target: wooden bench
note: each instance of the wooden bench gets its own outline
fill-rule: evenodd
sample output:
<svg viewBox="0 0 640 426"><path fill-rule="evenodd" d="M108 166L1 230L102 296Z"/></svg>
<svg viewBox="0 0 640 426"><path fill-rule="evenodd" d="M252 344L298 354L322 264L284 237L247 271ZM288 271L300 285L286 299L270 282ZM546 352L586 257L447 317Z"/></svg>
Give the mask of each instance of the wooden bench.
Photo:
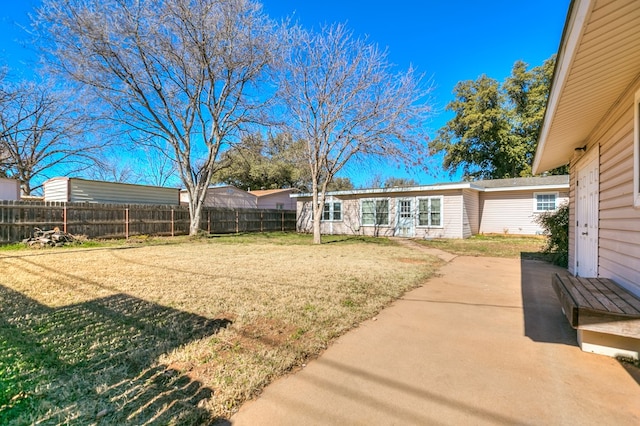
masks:
<svg viewBox="0 0 640 426"><path fill-rule="evenodd" d="M584 278L557 274L553 277L552 285L564 312L571 326L578 330L578 340L582 349L586 351L601 353L612 356L626 356L638 359L640 348L640 331L640 299L611 280L603 278ZM598 347L605 348L600 351Z"/></svg>

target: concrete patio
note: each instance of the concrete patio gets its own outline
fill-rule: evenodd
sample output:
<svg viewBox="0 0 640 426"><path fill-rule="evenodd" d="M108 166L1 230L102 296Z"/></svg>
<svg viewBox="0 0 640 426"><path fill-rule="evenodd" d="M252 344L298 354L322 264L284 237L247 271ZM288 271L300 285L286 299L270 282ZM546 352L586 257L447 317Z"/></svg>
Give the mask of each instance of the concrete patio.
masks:
<svg viewBox="0 0 640 426"><path fill-rule="evenodd" d="M485 424L529 424L640 425L640 373L635 367L626 367L615 359L582 352L577 345L575 331L569 326L551 287L551 275L560 269L540 261L478 257L457 257L443 267L439 275L397 301L378 315L344 336L303 369L271 384L259 398L244 405L230 421L234 425L256 425Z"/></svg>

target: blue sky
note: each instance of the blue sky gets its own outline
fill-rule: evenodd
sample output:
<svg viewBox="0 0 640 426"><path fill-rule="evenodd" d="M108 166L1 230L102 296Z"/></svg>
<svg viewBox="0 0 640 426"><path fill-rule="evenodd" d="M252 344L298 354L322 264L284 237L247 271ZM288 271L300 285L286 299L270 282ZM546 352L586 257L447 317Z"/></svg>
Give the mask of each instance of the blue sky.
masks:
<svg viewBox="0 0 640 426"><path fill-rule="evenodd" d="M325 0L321 1L299 0L263 0L264 10L275 19L290 16L304 26L317 28L324 23L345 22L357 35L367 35L370 41L388 49L390 61L404 70L411 64L430 78L434 88L431 99L435 113L428 126L431 136L452 117L443 109L452 98L452 91L457 81L474 80L483 74L501 81L508 76L515 61L522 60L535 67L557 51L570 0L540 0L534 1L506 0L488 1L466 0L394 0ZM39 1L35 0L8 1L0 0L0 66L7 65L14 74L20 74L20 70L30 68L31 48L19 41L24 33L19 27L28 25L28 14ZM407 172L403 169L390 169L374 165L368 170L348 170L344 172L358 185L365 185L373 173L385 178L391 176L412 178L423 184L453 180L457 180L460 176L451 176L442 171L438 159L430 163L430 173Z"/></svg>

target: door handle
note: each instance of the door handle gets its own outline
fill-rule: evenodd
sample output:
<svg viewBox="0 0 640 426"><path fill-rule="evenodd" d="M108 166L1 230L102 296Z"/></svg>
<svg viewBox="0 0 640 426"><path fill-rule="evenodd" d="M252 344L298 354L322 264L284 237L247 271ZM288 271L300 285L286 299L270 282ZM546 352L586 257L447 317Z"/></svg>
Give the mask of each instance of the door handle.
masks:
<svg viewBox="0 0 640 426"><path fill-rule="evenodd" d="M586 235L584 236L588 235L588 232L582 232L582 235Z"/></svg>

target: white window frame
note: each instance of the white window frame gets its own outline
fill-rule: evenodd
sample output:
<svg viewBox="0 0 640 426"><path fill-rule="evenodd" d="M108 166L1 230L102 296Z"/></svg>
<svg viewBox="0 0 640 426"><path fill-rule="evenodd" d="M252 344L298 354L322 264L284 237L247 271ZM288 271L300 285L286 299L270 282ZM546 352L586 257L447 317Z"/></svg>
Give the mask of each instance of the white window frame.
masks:
<svg viewBox="0 0 640 426"><path fill-rule="evenodd" d="M560 192L534 192L533 197L533 212L536 213L552 212L556 211L558 207L559 193ZM538 209L538 196L542 196L543 195L553 195L554 197L554 205L553 209L541 209L543 210Z"/></svg>
<svg viewBox="0 0 640 426"><path fill-rule="evenodd" d="M634 104L634 155L633 162L634 160L633 173L633 205L636 209L640 208L640 89L635 93Z"/></svg>
<svg viewBox="0 0 640 426"><path fill-rule="evenodd" d="M343 208L342 201L338 200L330 200L325 202L322 212L321 217L321 222L339 222L343 220ZM335 206L336 204L340 206L339 211L340 215L339 219L335 219L335 211L336 213ZM324 218L325 214L325 208L328 204L329 208L329 218L327 219Z"/></svg>
<svg viewBox="0 0 640 426"><path fill-rule="evenodd" d="M377 227L383 226L388 227L386 226L391 226L391 205L390 198L386 197L387 198L365 198L360 200L360 218L361 226L368 226L372 227L379 226ZM371 200L374 204L374 224L365 224L363 218L363 206L364 202L367 202ZM376 203L380 201L387 201L387 223L376 223L378 215L376 209L375 211Z"/></svg>
<svg viewBox="0 0 640 426"><path fill-rule="evenodd" d="M416 218L417 227L422 228L431 228L440 229L444 228L444 196L439 195L437 196L433 196L417 197L416 205L416 209L417 213ZM431 200L438 199L440 200L440 225L431 225ZM420 225L420 200L428 200L428 225Z"/></svg>

